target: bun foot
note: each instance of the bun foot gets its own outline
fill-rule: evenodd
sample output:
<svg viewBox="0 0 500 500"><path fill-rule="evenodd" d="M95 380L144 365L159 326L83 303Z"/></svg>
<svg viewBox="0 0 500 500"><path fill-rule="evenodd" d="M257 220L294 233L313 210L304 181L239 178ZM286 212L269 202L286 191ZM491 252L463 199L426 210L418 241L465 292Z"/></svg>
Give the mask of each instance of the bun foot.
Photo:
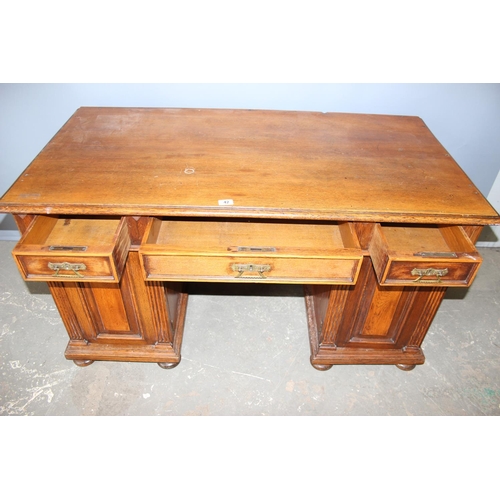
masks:
<svg viewBox="0 0 500 500"><path fill-rule="evenodd" d="M73 360L73 361L76 365L80 367L84 367L88 366L94 362L94 360Z"/></svg>
<svg viewBox="0 0 500 500"><path fill-rule="evenodd" d="M171 369L176 367L180 362L180 361L176 362L158 362L158 366L159 366L164 369Z"/></svg>
<svg viewBox="0 0 500 500"><path fill-rule="evenodd" d="M326 371L332 368L333 365L323 365L313 364L312 366L316 369L320 371Z"/></svg>
<svg viewBox="0 0 500 500"><path fill-rule="evenodd" d="M410 371L414 369L416 365L398 364L396 364L396 367L404 371Z"/></svg>
<svg viewBox="0 0 500 500"><path fill-rule="evenodd" d="M314 364L312 360L313 359L310 359L311 365L316 369L320 371L326 371L332 368L333 365L321 364Z"/></svg>

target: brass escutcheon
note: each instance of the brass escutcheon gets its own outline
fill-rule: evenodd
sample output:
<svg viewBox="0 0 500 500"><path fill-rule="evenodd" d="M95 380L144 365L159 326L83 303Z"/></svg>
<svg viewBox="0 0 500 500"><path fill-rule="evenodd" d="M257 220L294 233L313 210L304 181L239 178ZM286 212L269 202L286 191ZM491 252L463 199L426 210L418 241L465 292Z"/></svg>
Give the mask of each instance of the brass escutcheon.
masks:
<svg viewBox="0 0 500 500"><path fill-rule="evenodd" d="M230 246L229 248L228 246L228 251L237 252L260 252L264 253L271 252L275 252L277 251L275 247L261 246Z"/></svg>
<svg viewBox="0 0 500 500"><path fill-rule="evenodd" d="M63 251L80 252L84 252L86 251L88 247L86 246L61 246L51 245L48 250L51 251Z"/></svg>
<svg viewBox="0 0 500 500"><path fill-rule="evenodd" d="M423 257L428 258L458 258L458 257L457 253L453 252L419 252L412 254L415 256Z"/></svg>

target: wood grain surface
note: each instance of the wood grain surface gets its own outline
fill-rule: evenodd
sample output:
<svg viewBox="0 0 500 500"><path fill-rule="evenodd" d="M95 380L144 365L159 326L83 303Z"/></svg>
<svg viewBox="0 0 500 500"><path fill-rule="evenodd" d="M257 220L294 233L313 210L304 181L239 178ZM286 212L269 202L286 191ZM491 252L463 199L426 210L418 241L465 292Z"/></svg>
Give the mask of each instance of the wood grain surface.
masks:
<svg viewBox="0 0 500 500"><path fill-rule="evenodd" d="M0 211L14 213L92 214L121 215L255 217L391 222L430 223L438 217L440 223L475 224L500 223L499 216L419 117L283 111L139 108L84 108L77 110L19 178L0 201Z"/></svg>

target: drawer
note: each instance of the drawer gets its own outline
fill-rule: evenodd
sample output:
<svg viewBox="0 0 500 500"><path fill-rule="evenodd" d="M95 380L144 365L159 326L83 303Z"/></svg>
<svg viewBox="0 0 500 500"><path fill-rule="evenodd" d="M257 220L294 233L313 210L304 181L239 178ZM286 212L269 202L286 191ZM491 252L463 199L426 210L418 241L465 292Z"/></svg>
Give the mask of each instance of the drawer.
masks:
<svg viewBox="0 0 500 500"><path fill-rule="evenodd" d="M266 222L249 222L218 220L162 220L154 218L150 222L139 252L146 280L242 282L355 284L359 270L362 254L357 238L349 223L335 224L321 224Z"/></svg>
<svg viewBox="0 0 500 500"><path fill-rule="evenodd" d="M124 268L130 246L130 238L125 218L91 218L77 217L67 218L47 216L37 216L12 252L21 273L26 281L76 281L119 282Z"/></svg>
<svg viewBox="0 0 500 500"><path fill-rule="evenodd" d="M369 251L378 280L381 285L397 285L461 287L469 286L472 282L482 261L481 257L461 226L418 226L386 225L376 224L372 236L369 246Z"/></svg>

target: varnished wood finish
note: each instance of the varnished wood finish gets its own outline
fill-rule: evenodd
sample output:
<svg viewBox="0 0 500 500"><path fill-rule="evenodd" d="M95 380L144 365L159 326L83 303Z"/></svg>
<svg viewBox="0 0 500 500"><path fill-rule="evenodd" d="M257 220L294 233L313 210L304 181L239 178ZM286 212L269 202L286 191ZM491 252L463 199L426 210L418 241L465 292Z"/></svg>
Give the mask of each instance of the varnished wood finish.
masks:
<svg viewBox="0 0 500 500"><path fill-rule="evenodd" d="M238 222L230 220L163 220L152 218L139 251L146 280L238 282L301 283L329 282L334 283L355 283L362 255L357 238L349 223L332 224L297 224L270 222ZM266 266L266 271L260 272L254 270L239 272L232 266Z"/></svg>
<svg viewBox="0 0 500 500"><path fill-rule="evenodd" d="M365 257L357 283L350 287L305 286L305 291L311 349L311 361L312 365L353 364L422 364L425 358L420 347L425 335L444 296L445 289L437 287L430 288L408 287L381 287L369 258ZM328 294L328 307L318 308L316 304L324 301L325 294Z"/></svg>
<svg viewBox="0 0 500 500"><path fill-rule="evenodd" d="M283 111L132 108L80 108L52 139L0 201L0 211L14 213L79 214L133 216L229 216L386 222L460 224L484 225L498 221L498 215L419 117ZM232 205L219 206L219 200L232 200Z"/></svg>
<svg viewBox="0 0 500 500"><path fill-rule="evenodd" d="M78 283L48 283L70 338L65 354L68 359L82 359L161 362L178 363L181 357L180 353L188 295L182 291L167 290L162 283L147 283L143 280L137 252L130 253L120 285L110 284Z"/></svg>
<svg viewBox="0 0 500 500"><path fill-rule="evenodd" d="M179 363L188 296L183 281L237 281L232 264L269 265L269 271L243 273L245 282L304 283L312 366L324 371L336 364L393 364L406 371L424 362L422 344L448 286L470 286L481 260L474 246L484 224L500 224L498 214L418 117L278 111L124 108L79 108L0 200L0 212L12 213L23 236L13 252L24 279L46 280L70 337L65 356L84 367L96 360L157 362L161 368L172 368ZM87 276L55 276L46 269L55 256L71 264L86 258ZM408 275L416 266L448 266L441 283L409 281ZM454 252L458 255L449 260L414 256L420 251ZM72 252L46 250L51 245L88 247L84 256Z"/></svg>
<svg viewBox="0 0 500 500"><path fill-rule="evenodd" d="M13 214L13 217L21 234L24 234L30 225L37 216L33 214Z"/></svg>
<svg viewBox="0 0 500 500"><path fill-rule="evenodd" d="M131 242L131 249L137 250L139 248L147 226L149 224L150 218L148 217L126 217L127 224L130 238Z"/></svg>
<svg viewBox="0 0 500 500"><path fill-rule="evenodd" d="M123 271L130 246L130 239L125 218L100 218L64 218L38 215L25 230L20 240L13 250L13 254L19 269L25 280L32 281L99 281L118 282ZM56 264L82 265L83 269L54 271L50 266Z"/></svg>
<svg viewBox="0 0 500 500"><path fill-rule="evenodd" d="M385 225L375 224L369 245L369 250L380 284L384 285L443 286L470 286L480 266L482 259L464 230L459 226L417 226ZM430 270L447 273L437 277L433 275L418 277L411 272Z"/></svg>

